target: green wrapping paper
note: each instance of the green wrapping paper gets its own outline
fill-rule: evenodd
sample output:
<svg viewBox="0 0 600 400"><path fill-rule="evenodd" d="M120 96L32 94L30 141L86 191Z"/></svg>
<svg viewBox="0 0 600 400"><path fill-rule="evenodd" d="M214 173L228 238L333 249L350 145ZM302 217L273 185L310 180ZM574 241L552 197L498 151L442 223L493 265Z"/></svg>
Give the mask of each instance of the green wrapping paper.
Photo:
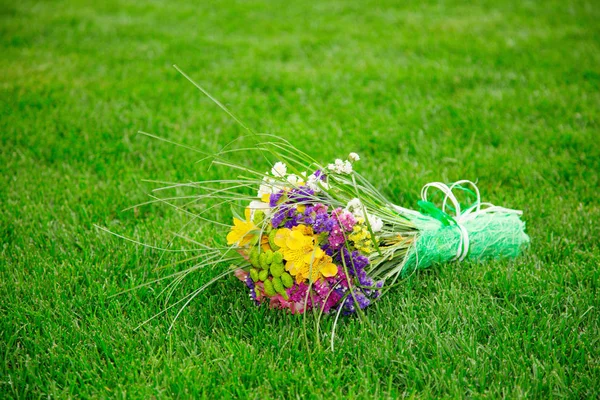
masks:
<svg viewBox="0 0 600 400"><path fill-rule="evenodd" d="M530 240L525 231L525 224L520 218L518 214L513 212L494 212L479 215L463 223L468 235L469 247L465 260L474 261L483 261L492 259L511 258L517 257L528 245ZM418 234L414 245L409 252L401 272L403 278L418 269L427 268L437 263L444 263L456 260L463 241L461 230L456 223L446 224L438 219L425 215L421 215L413 218L416 226L423 227Z"/></svg>

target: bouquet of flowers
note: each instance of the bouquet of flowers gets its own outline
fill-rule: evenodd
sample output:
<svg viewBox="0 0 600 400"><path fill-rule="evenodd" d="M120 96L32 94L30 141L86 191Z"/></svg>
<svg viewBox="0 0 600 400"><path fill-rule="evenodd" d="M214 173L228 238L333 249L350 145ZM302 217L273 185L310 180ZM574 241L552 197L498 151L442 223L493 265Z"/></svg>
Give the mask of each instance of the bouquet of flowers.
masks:
<svg viewBox="0 0 600 400"><path fill-rule="evenodd" d="M437 182L426 184L422 191L419 212L395 205L354 169L361 157L351 152L345 160L340 159L323 166L285 140L261 134L270 141L258 143L254 149L263 155L274 155L276 160L270 171L263 173L243 165L218 158L212 162L236 169L241 174L235 179L186 184L207 193L198 197L222 200L219 204L243 203L243 216L236 214L226 234L227 247L206 248L212 265L225 262L230 266L224 273L232 272L247 286L251 300L258 305L265 303L274 308L287 309L292 313L303 313L311 309L320 313L352 314L369 306L402 277L416 270L451 261L476 260L517 256L529 242L519 211L482 203L477 185L469 181L461 181L448 185ZM443 194L439 209L428 197L433 189ZM469 201L462 205L458 199L460 193ZM239 193L240 189L253 190L254 194Z"/></svg>
<svg viewBox="0 0 600 400"><path fill-rule="evenodd" d="M482 202L478 188L473 182L465 180L448 185L438 182L429 183L423 187L418 211L395 205L354 169L361 157L351 152L346 159L323 165L285 140L273 135L255 133L175 65L178 71L248 132L253 142L252 146L233 149L228 145L218 154L205 154L214 164L227 166L238 173L236 178L186 183L172 183L158 190L190 188L198 193L155 200L172 205L198 220L209 223L221 232L210 246L180 234L178 236L198 246L197 264L165 278L174 278L172 289L187 275L202 268L216 267L220 270L215 278L165 309L156 316L179 304L184 303L175 317L203 290L218 279L232 273L245 283L251 300L258 305L265 303L274 308L286 309L295 314L301 314L311 310L323 314L351 314L362 311L396 285L399 278L404 277L416 270L453 261L511 258L519 255L529 242L521 216L522 212ZM270 171L262 172L225 157L242 151L247 157L249 151L255 151L261 158L273 160ZM211 219L208 214L224 205L241 205L244 213L234 213L233 224L223 223L220 214ZM202 205L202 211L172 204L174 200L184 200L186 205ZM443 195L437 204L429 200L431 190Z"/></svg>

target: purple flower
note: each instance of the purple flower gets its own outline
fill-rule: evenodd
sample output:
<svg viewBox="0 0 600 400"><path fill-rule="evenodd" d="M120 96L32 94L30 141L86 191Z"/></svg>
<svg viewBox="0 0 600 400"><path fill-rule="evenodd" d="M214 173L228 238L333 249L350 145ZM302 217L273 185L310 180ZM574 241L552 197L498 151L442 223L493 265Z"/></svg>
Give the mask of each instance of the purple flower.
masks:
<svg viewBox="0 0 600 400"><path fill-rule="evenodd" d="M300 188L295 188L291 190L288 194L289 199L296 203L308 203L312 201L314 197L314 191L307 187L298 187Z"/></svg>
<svg viewBox="0 0 600 400"><path fill-rule="evenodd" d="M314 219L313 228L314 232L318 234L321 233L330 231L333 225L334 221L330 219L328 215L324 214L320 213L322 214L317 214Z"/></svg>
<svg viewBox="0 0 600 400"><path fill-rule="evenodd" d="M244 282L250 290L250 297L257 305L260 303L257 299L254 280L253 282L252 278L249 276L249 273Z"/></svg>
<svg viewBox="0 0 600 400"><path fill-rule="evenodd" d="M335 249L334 249L327 243L326 243L321 246L321 247L325 252L328 256L333 257L335 253Z"/></svg>
<svg viewBox="0 0 600 400"><path fill-rule="evenodd" d="M346 298L346 299L343 304L344 310L344 314L347 315L354 313L356 310L354 305L354 301L350 295Z"/></svg>
<svg viewBox="0 0 600 400"><path fill-rule="evenodd" d="M375 299L379 298L381 291L379 290L374 290L373 293L372 298ZM383 287L384 281L382 280L383 281L378 281L375 286L377 289L381 289Z"/></svg>
<svg viewBox="0 0 600 400"><path fill-rule="evenodd" d="M319 180L324 181L326 178L325 174L320 170L316 170L313 175L316 179L321 179Z"/></svg>
<svg viewBox="0 0 600 400"><path fill-rule="evenodd" d="M353 214L345 213L343 220L341 217L340 222L340 223L344 228L347 232L352 232L353 228L356 223L356 221L352 215Z"/></svg>
<svg viewBox="0 0 600 400"><path fill-rule="evenodd" d="M373 279L369 277L365 271L361 270L357 273L357 277L360 285L367 287L371 287L375 284L374 283Z"/></svg>
<svg viewBox="0 0 600 400"><path fill-rule="evenodd" d="M301 215L297 214L293 216L284 223L284 227L290 229L300 224Z"/></svg>
<svg viewBox="0 0 600 400"><path fill-rule="evenodd" d="M361 309L365 308L371 304L371 300L361 292L359 290L355 290L355 291L347 296L342 305L343 309L343 313L346 315L353 314L356 310L356 305Z"/></svg>
<svg viewBox="0 0 600 400"><path fill-rule="evenodd" d="M324 313L328 313L338 303L342 296L330 287L327 283L317 282L319 285L315 285L315 290L318 295L318 302L316 301L318 306Z"/></svg>
<svg viewBox="0 0 600 400"><path fill-rule="evenodd" d="M272 193L269 198L269 204L272 208L277 206L277 204L283 195L284 192L282 191L277 192L279 193Z"/></svg>
<svg viewBox="0 0 600 400"><path fill-rule="evenodd" d="M340 268L337 273L336 276L327 278L327 280L330 286L336 289L340 288L345 290L349 288L349 283L346 275L344 271Z"/></svg>
<svg viewBox="0 0 600 400"><path fill-rule="evenodd" d="M336 290L331 290L328 295L328 297L326 297L323 312L328 313L331 309L335 307L340 300L342 296L335 291Z"/></svg>
<svg viewBox="0 0 600 400"><path fill-rule="evenodd" d="M284 208L288 209L287 210L286 215L288 218L293 218L295 215L296 217L297 212L294 206L288 206Z"/></svg>
<svg viewBox="0 0 600 400"><path fill-rule="evenodd" d="M369 263L369 259L365 256L361 254L357 251L350 253L346 247L343 247L338 257L341 263L345 263L348 269L353 276L358 276L360 271L364 271L364 269Z"/></svg>
<svg viewBox="0 0 600 400"><path fill-rule="evenodd" d="M360 292L356 292L352 298L352 299L356 301L361 309L363 309L367 307L372 302L362 293Z"/></svg>
<svg viewBox="0 0 600 400"><path fill-rule="evenodd" d="M276 211L275 212L271 220L272 226L275 228L279 227L285 218L286 216L286 210L280 208Z"/></svg>

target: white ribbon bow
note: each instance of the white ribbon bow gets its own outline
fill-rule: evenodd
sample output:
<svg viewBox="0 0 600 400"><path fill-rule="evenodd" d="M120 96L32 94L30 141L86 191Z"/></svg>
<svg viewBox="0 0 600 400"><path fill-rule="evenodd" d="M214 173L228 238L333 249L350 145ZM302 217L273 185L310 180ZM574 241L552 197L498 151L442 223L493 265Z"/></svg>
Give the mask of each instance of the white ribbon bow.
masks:
<svg viewBox="0 0 600 400"><path fill-rule="evenodd" d="M521 215L523 211L496 206L491 203L481 201L480 193L476 185L472 181L466 180L461 180L454 183L449 186L440 182L432 182L425 185L421 191L421 200L428 201L428 193L430 188L434 188L440 190L444 195L441 211L452 217L460 231L461 239L455 258L451 261L463 261L466 257L468 253L470 244L468 232L463 224L466 222L484 214L498 212ZM461 210L460 204L453 192L456 187L460 187L462 185L467 185L471 186L476 196L475 202L465 210ZM393 206L399 211L415 215L414 210L410 210L397 206ZM451 204L453 210L447 210Z"/></svg>

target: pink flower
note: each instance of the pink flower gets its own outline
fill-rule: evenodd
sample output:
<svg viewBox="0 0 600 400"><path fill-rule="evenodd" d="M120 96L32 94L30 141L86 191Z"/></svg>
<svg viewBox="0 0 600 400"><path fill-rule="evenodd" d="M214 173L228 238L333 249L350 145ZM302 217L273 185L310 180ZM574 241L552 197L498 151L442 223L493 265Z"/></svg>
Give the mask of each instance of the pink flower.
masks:
<svg viewBox="0 0 600 400"><path fill-rule="evenodd" d="M356 221L353 215L349 212L340 208L339 208L334 211L334 215L335 215L338 222L347 232L352 232L353 228L356 223Z"/></svg>
<svg viewBox="0 0 600 400"><path fill-rule="evenodd" d="M242 269L237 269L234 273L235 276L240 280L245 282L248 276L248 272L247 272Z"/></svg>
<svg viewBox="0 0 600 400"><path fill-rule="evenodd" d="M282 295L278 294L269 298L271 299L269 303L270 308L274 308L281 309L288 308L292 314L302 314L305 310L305 306L303 301L294 302L294 301L285 300Z"/></svg>
<svg viewBox="0 0 600 400"><path fill-rule="evenodd" d="M328 240L333 249L339 249L340 246L344 243L345 243L345 238L344 234L342 230L337 223L335 225L330 232L330 234Z"/></svg>
<svg viewBox="0 0 600 400"><path fill-rule="evenodd" d="M269 304L270 308L277 308L281 309L290 307L290 302L284 299L280 294L276 294L275 296L270 297L270 302Z"/></svg>
<svg viewBox="0 0 600 400"><path fill-rule="evenodd" d="M304 302L291 302L290 309L293 315L294 314L301 314L305 312L305 306Z"/></svg>
<svg viewBox="0 0 600 400"><path fill-rule="evenodd" d="M313 211L317 214L322 214L327 213L327 208L329 207L321 203L317 203L313 208Z"/></svg>

